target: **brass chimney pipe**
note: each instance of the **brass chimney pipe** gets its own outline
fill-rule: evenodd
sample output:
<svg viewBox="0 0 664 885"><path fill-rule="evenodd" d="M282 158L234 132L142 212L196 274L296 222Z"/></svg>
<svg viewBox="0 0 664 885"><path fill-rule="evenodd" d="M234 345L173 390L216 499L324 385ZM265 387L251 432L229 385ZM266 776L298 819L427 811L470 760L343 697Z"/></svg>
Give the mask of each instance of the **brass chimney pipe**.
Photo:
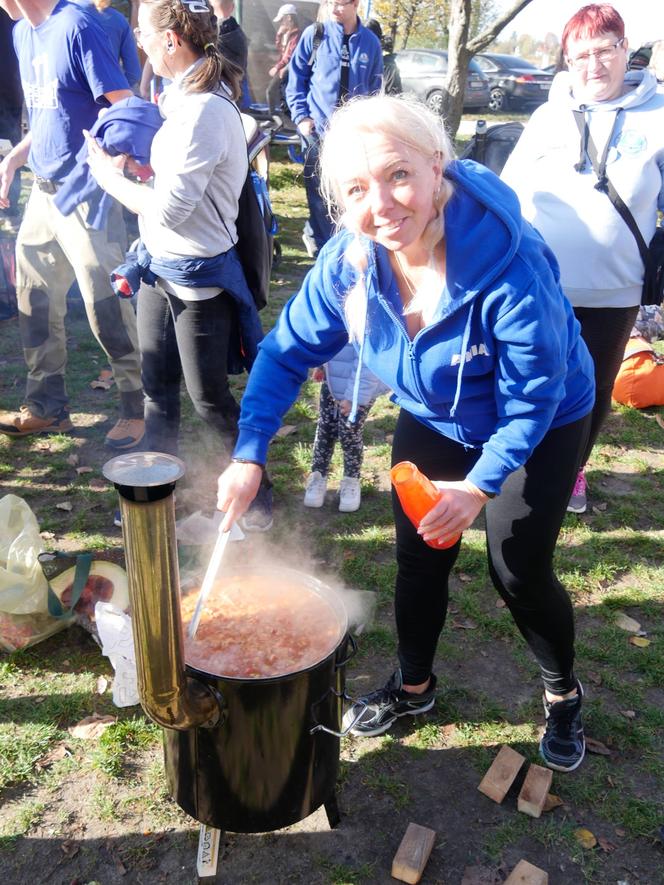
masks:
<svg viewBox="0 0 664 885"><path fill-rule="evenodd" d="M177 457L155 452L139 452L113 458L103 466L103 475L114 484L119 493L139 691L142 705L147 715L162 727L179 730L217 725L221 719L222 703L218 694L208 685L187 675L184 663L184 640L180 608L179 576L175 530L174 491L176 481L184 475L184 464Z"/></svg>

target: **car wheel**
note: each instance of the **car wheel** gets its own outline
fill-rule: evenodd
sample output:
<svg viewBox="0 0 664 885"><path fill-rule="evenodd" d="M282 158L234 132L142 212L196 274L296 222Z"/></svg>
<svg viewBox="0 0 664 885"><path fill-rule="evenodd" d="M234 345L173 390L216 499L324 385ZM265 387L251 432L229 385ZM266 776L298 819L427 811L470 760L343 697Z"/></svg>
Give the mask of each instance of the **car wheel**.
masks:
<svg viewBox="0 0 664 885"><path fill-rule="evenodd" d="M427 95L426 104L428 108L438 114L442 114L443 104L443 94L441 90L436 90Z"/></svg>
<svg viewBox="0 0 664 885"><path fill-rule="evenodd" d="M489 109L495 112L499 112L507 109L508 103L507 95L499 88L493 88L490 93Z"/></svg>

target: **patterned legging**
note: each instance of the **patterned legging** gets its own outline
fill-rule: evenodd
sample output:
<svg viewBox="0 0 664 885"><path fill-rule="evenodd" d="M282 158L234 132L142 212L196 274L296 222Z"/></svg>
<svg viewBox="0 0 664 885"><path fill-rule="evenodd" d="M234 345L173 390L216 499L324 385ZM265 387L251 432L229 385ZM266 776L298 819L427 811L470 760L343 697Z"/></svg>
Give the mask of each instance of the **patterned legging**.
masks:
<svg viewBox="0 0 664 885"><path fill-rule="evenodd" d="M321 388L318 419L314 443L312 466L312 472L318 471L323 476L327 476L335 444L338 438L342 448L344 467L344 477L359 478L363 457L363 427L374 401L358 407L355 422L351 425L340 412L338 404L332 396L327 383L323 380Z"/></svg>

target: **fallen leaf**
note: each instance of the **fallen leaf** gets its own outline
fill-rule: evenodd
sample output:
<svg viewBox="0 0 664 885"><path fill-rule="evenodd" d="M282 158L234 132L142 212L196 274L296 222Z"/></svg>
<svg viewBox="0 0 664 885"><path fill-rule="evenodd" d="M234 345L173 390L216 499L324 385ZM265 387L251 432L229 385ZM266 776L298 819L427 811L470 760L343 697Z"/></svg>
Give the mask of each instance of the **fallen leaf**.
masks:
<svg viewBox="0 0 664 885"><path fill-rule="evenodd" d="M630 644L640 648L646 648L651 644L651 640L641 636L630 636L629 640Z"/></svg>
<svg viewBox="0 0 664 885"><path fill-rule="evenodd" d="M79 457L78 454L73 453L68 456L66 460L69 465L74 467L78 465L79 461Z"/></svg>
<svg viewBox="0 0 664 885"><path fill-rule="evenodd" d="M105 730L116 722L115 717L97 714L94 714L79 721L76 725L69 728L69 733L74 737L82 739L93 739L99 737Z"/></svg>
<svg viewBox="0 0 664 885"><path fill-rule="evenodd" d="M597 844L597 839L591 831L585 828L579 828L574 831L575 840L585 849L593 849Z"/></svg>
<svg viewBox="0 0 664 885"><path fill-rule="evenodd" d="M616 612L615 624L621 629L631 633L638 633L641 629L641 624L622 612Z"/></svg>
<svg viewBox="0 0 664 885"><path fill-rule="evenodd" d="M451 624L452 628L459 629L465 629L472 630L477 629L477 625L472 619L468 618L457 620L453 620Z"/></svg>
<svg viewBox="0 0 664 885"><path fill-rule="evenodd" d="M65 840L60 844L61 851L65 854L68 859L72 859L74 857L79 853L80 849L80 845L72 840Z"/></svg>
<svg viewBox="0 0 664 885"><path fill-rule="evenodd" d="M82 467L78 467L76 471L78 475L88 474L93 472L93 468L88 466L80 466Z"/></svg>
<svg viewBox="0 0 664 885"><path fill-rule="evenodd" d="M41 537L46 540L54 539L56 535L52 532L48 531L44 531L40 533Z"/></svg>
<svg viewBox="0 0 664 885"><path fill-rule="evenodd" d="M103 491L109 488L108 484L101 478L97 477L93 477L90 481L88 486L91 490L96 491Z"/></svg>
<svg viewBox="0 0 664 885"><path fill-rule="evenodd" d="M594 685L599 686L602 684L602 678L601 674L593 671L589 671L587 675L589 679Z"/></svg>
<svg viewBox="0 0 664 885"><path fill-rule="evenodd" d="M585 741L587 750L591 753L595 754L608 756L612 755L611 750L606 745L601 742L587 736L586 735Z"/></svg>
<svg viewBox="0 0 664 885"><path fill-rule="evenodd" d="M544 803L543 810L545 812L549 812L560 806L564 804L562 799L558 796L554 794L548 793Z"/></svg>
<svg viewBox="0 0 664 885"><path fill-rule="evenodd" d="M496 600L495 607L499 609L505 608L507 606L506 605L505 601L501 598L500 598Z"/></svg>
<svg viewBox="0 0 664 885"><path fill-rule="evenodd" d="M659 426L663 429L664 429L664 421L659 413L655 417L655 419Z"/></svg>
<svg viewBox="0 0 664 885"><path fill-rule="evenodd" d="M280 427L276 434L277 437L284 437L296 432L297 428L295 425L287 425L285 424Z"/></svg>
<svg viewBox="0 0 664 885"><path fill-rule="evenodd" d="M107 677L101 676L97 679L96 688L96 692L99 694L103 694L106 690L108 686L108 682Z"/></svg>
<svg viewBox="0 0 664 885"><path fill-rule="evenodd" d="M37 768L44 769L71 754L64 742L56 745L56 746L43 756L39 758L35 764Z"/></svg>
<svg viewBox="0 0 664 885"><path fill-rule="evenodd" d="M55 505L57 509L69 512L73 509L73 505L68 501L63 501L65 502L60 502Z"/></svg>
<svg viewBox="0 0 664 885"><path fill-rule="evenodd" d="M620 711L623 716L628 719L634 719L636 716L636 712L632 710L624 710Z"/></svg>
<svg viewBox="0 0 664 885"><path fill-rule="evenodd" d="M615 828L614 831L616 835L620 837L624 837L626 835L626 831L624 829L620 828Z"/></svg>
<svg viewBox="0 0 664 885"><path fill-rule="evenodd" d="M457 576L460 581L465 583L468 582L472 581L472 576L471 576L466 573L460 572Z"/></svg>
<svg viewBox="0 0 664 885"><path fill-rule="evenodd" d="M608 502L602 502L596 505L596 509L601 512L606 511L608 506Z"/></svg>
<svg viewBox="0 0 664 885"><path fill-rule="evenodd" d="M602 850L606 853L609 853L615 850L618 847L605 838L601 836L597 837L597 842Z"/></svg>

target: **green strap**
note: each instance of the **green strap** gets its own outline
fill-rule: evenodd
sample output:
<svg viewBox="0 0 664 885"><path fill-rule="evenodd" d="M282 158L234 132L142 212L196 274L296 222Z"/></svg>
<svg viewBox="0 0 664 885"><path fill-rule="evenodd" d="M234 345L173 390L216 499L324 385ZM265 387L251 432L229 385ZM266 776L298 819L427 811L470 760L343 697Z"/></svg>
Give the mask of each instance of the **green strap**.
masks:
<svg viewBox="0 0 664 885"><path fill-rule="evenodd" d="M77 556L72 594L69 607L65 608L56 594L49 584L48 589L48 610L50 615L55 618L60 619L68 618L73 615L73 611L80 599L88 579L93 558L92 554L88 553L84 553Z"/></svg>

